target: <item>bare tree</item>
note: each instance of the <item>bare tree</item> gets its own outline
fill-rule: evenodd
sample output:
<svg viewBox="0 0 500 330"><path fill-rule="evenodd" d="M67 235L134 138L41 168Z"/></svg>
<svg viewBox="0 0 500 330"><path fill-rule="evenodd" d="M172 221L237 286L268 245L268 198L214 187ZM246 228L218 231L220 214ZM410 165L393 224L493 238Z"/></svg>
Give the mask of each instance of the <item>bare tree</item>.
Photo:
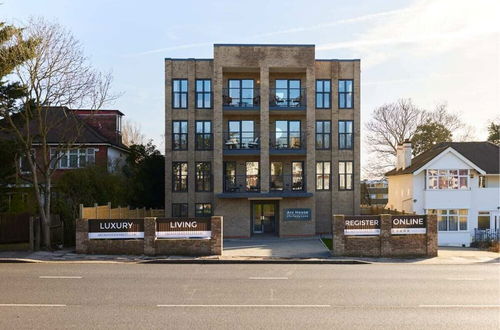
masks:
<svg viewBox="0 0 500 330"><path fill-rule="evenodd" d="M131 120L125 120L122 126L122 139L123 143L127 146L130 146L134 144L146 144L146 139L145 135L141 133L141 125Z"/></svg>
<svg viewBox="0 0 500 330"><path fill-rule="evenodd" d="M27 39L32 38L39 41L35 49L35 55L16 68L14 72L15 77L25 88L26 96L18 107L9 109L0 114L7 124L10 135L18 141L31 172L25 179L32 183L37 202L42 225L44 245L50 249L50 219L52 187L52 178L57 166L54 166L68 149L80 146L77 142L83 124L72 111L66 111L66 107L71 108L80 108L84 107L97 110L118 96L110 93L112 78L111 74L103 74L94 69L87 57L85 57L81 43L65 28L40 18L32 18L23 32ZM57 144L50 140L56 130L58 135ZM36 148L36 156L32 153Z"/></svg>

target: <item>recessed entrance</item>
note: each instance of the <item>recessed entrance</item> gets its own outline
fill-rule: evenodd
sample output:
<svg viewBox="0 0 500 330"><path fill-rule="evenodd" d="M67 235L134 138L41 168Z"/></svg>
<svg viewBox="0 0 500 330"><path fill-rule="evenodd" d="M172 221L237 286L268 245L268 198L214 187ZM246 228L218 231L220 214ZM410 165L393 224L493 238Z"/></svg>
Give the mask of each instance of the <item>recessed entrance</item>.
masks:
<svg viewBox="0 0 500 330"><path fill-rule="evenodd" d="M252 234L263 234L265 233L274 234L277 232L278 206L278 202L260 201L252 201Z"/></svg>

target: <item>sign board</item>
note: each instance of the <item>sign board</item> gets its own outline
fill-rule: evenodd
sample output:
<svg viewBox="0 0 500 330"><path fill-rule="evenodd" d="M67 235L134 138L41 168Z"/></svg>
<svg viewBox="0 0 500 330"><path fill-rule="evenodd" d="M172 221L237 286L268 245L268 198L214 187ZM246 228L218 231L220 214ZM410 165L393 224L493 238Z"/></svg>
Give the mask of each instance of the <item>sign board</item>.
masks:
<svg viewBox="0 0 500 330"><path fill-rule="evenodd" d="M311 220L311 209L309 208L289 208L284 210L284 220L290 221L297 220L304 221Z"/></svg>
<svg viewBox="0 0 500 330"><path fill-rule="evenodd" d="M344 235L349 236L373 236L380 235L380 216L345 216L344 221Z"/></svg>
<svg viewBox="0 0 500 330"><path fill-rule="evenodd" d="M157 218L156 223L156 238L203 238L207 239L211 238L211 218Z"/></svg>
<svg viewBox="0 0 500 330"><path fill-rule="evenodd" d="M427 220L425 215L392 215L392 223L391 234L395 235L406 234L426 234L426 220Z"/></svg>
<svg viewBox="0 0 500 330"><path fill-rule="evenodd" d="M89 229L88 234L89 239L144 239L144 219L89 219L88 222Z"/></svg>

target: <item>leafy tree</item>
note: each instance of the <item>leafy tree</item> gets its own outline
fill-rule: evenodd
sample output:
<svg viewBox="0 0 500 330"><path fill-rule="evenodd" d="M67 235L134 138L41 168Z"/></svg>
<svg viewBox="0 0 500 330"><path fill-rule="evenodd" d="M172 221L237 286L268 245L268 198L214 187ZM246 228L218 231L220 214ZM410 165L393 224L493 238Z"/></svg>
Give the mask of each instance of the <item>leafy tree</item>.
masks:
<svg viewBox="0 0 500 330"><path fill-rule="evenodd" d="M452 141L452 133L443 124L432 122L427 124L419 125L416 130L411 141L413 146L413 155L417 155L422 153L430 149L435 145L439 143Z"/></svg>
<svg viewBox="0 0 500 330"><path fill-rule="evenodd" d="M498 123L496 123L492 121L488 126L488 136L487 141L489 141L498 145L500 145L500 122Z"/></svg>

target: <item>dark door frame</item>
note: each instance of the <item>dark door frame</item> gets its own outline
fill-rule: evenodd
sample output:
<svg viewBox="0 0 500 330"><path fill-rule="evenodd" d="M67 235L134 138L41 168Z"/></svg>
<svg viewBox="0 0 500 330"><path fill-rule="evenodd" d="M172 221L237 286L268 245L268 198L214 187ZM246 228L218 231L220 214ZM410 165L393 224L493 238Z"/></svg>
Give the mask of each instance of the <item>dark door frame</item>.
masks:
<svg viewBox="0 0 500 330"><path fill-rule="evenodd" d="M275 228L273 235L278 236L279 236L279 214L280 216L279 207L279 200L251 200L250 203L251 211L250 228L250 232L251 236L255 235L253 231L254 211L254 205L257 204L274 204L275 208L275 217L274 230Z"/></svg>

